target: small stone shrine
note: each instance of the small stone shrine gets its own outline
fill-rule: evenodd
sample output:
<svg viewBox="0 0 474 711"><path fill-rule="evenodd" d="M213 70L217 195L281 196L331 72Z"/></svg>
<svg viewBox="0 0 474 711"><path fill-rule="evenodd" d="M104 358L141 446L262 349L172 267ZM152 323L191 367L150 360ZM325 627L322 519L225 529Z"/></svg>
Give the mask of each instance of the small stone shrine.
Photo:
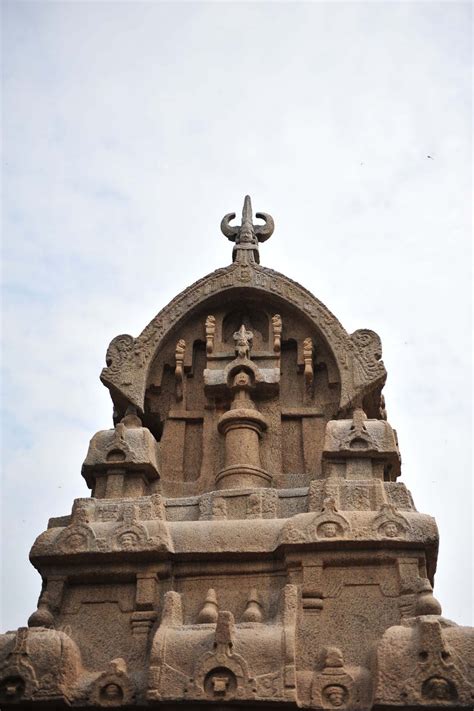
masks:
<svg viewBox="0 0 474 711"><path fill-rule="evenodd" d="M110 344L101 378L112 397L114 427L94 434L81 471L92 497L75 500L70 515L52 519L33 545L30 558L43 580L38 606L24 627L0 636L0 705L2 709L122 708L191 709L340 709L351 711L410 709L471 709L474 704L474 632L443 618L432 590L439 542L434 519L418 512L400 476L400 458L396 433L388 422L382 390L386 379L379 336L367 328L348 334L332 313L307 290L284 276L260 265L259 246L273 234L272 217L258 212L254 224L250 199L246 196L240 226L229 213L222 219L221 230L233 244L232 263L191 285L159 313L137 338L119 334Z"/></svg>

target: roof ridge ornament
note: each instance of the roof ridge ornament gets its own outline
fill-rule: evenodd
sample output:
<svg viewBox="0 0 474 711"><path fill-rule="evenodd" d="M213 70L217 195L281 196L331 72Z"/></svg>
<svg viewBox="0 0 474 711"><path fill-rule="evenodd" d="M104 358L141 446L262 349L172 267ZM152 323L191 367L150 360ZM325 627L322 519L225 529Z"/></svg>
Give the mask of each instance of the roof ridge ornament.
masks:
<svg viewBox="0 0 474 711"><path fill-rule="evenodd" d="M242 215L241 225L237 227L229 224L236 217L236 213L229 213L224 216L221 222L221 230L226 237L231 241L235 242L233 250L233 261L245 263L260 263L259 256L259 242L264 242L273 234L274 228L274 220L269 214L260 212L255 213L256 218L264 220L264 224L253 224L251 199L247 194L244 200Z"/></svg>

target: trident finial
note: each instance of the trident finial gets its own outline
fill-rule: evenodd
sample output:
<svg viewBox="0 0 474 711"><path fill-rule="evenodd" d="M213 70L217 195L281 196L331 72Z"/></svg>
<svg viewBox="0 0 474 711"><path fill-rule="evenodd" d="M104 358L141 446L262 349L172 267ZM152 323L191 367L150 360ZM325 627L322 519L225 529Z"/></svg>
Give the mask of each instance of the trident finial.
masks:
<svg viewBox="0 0 474 711"><path fill-rule="evenodd" d="M244 201L241 224L240 226L234 226L230 225L230 221L237 217L235 213L226 214L221 221L221 230L226 237L231 241L236 242L233 251L233 261L252 262L259 263L259 258L258 243L266 241L272 234L274 230L274 222L272 217L265 213L256 213L256 218L264 220L264 225L254 225L252 219L252 208L250 196L246 195Z"/></svg>

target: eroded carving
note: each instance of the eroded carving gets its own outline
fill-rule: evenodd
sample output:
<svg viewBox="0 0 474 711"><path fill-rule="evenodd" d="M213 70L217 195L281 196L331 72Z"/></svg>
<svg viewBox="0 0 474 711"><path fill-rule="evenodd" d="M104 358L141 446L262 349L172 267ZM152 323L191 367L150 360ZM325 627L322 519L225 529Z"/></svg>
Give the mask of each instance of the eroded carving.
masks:
<svg viewBox="0 0 474 711"><path fill-rule="evenodd" d="M91 527L86 524L73 524L64 529L59 535L56 540L56 546L59 551L66 554L72 554L96 549L96 537L94 532Z"/></svg>
<svg viewBox="0 0 474 711"><path fill-rule="evenodd" d="M226 500L222 497L215 497L212 502L212 518L216 520L223 520L227 519L227 507Z"/></svg>
<svg viewBox="0 0 474 711"><path fill-rule="evenodd" d="M28 641L28 628L19 628L16 633L13 648L0 668L0 700L5 703L18 702L24 699L30 699L38 687L38 682L35 671L29 659L27 643Z"/></svg>
<svg viewBox="0 0 474 711"><path fill-rule="evenodd" d="M133 701L135 694L134 686L127 673L127 666L125 660L121 658L117 658L110 662L107 669L99 676L93 684L90 694L90 699L91 703L104 708L125 706Z"/></svg>
<svg viewBox="0 0 474 711"><path fill-rule="evenodd" d="M403 625L388 628L378 645L377 653L376 702L389 705L401 699L406 706L442 706L450 708L463 708L471 704L474 697L474 686L469 666L474 647L474 636L472 630L460 628L434 615L430 615L407 619Z"/></svg>
<svg viewBox="0 0 474 711"><path fill-rule="evenodd" d="M116 336L111 342L106 353L106 365L111 374L120 374L122 378L121 384L125 385L129 384L125 373L127 369L126 366L130 355L133 351L134 342L134 338L127 334Z"/></svg>

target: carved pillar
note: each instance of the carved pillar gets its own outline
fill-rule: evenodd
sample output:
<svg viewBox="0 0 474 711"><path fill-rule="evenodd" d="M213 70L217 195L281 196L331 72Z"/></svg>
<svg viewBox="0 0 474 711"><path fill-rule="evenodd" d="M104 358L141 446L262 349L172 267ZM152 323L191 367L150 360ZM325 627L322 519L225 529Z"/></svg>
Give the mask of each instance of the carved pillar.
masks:
<svg viewBox="0 0 474 711"><path fill-rule="evenodd" d="M249 394L251 383L249 374L242 369L234 378L233 384L234 398L230 410L222 415L218 424L218 429L225 437L225 466L217 475L216 482L218 488L237 488L260 487L269 486L272 477L261 467L259 447L259 440L267 425L265 418L256 408Z"/></svg>

